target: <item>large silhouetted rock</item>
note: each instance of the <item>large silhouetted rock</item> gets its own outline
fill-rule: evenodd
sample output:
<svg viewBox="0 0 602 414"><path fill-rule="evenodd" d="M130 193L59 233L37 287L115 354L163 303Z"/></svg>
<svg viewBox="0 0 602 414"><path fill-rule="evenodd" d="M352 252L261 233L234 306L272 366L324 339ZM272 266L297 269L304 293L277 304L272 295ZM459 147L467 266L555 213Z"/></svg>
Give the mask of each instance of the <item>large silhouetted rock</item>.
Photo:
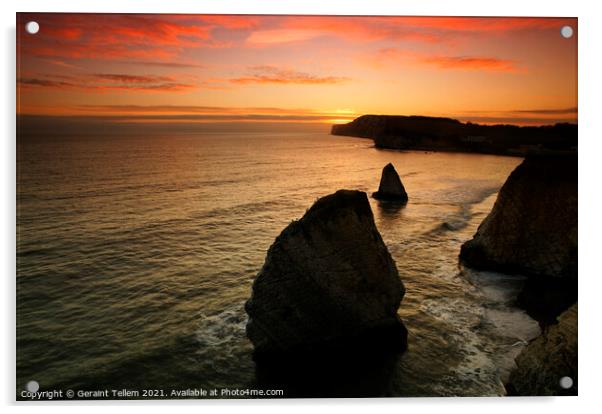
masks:
<svg viewBox="0 0 602 414"><path fill-rule="evenodd" d="M336 354L354 349L367 353L372 346L382 351L389 348L403 349L406 344L407 331L397 316L397 311L405 291L394 262L375 225L366 193L357 191L341 190L317 201L300 220L294 221L285 228L269 249L264 265L253 284L252 294L245 307L248 314L247 335L255 347L255 359L293 353L297 355L317 353L328 350Z"/></svg>
<svg viewBox="0 0 602 414"><path fill-rule="evenodd" d="M560 315L558 324L549 326L543 334L534 340L526 347L522 351L516 359L517 368L513 370L506 386L509 394L514 395L532 396L553 395L577 395L577 335L577 303ZM573 386L567 389L561 387L560 380L564 377L570 377L573 382Z"/></svg>
<svg viewBox="0 0 602 414"><path fill-rule="evenodd" d="M377 199L385 201L392 201L404 203L408 201L408 196L399 176L391 162L382 169L381 179L378 191L373 193L372 196Z"/></svg>
<svg viewBox="0 0 602 414"><path fill-rule="evenodd" d="M343 135L373 139L376 148L408 150L421 150L450 151L521 155L570 152L576 153L578 125L565 123L543 126L481 125L469 122L463 123L455 119L421 116L363 115L346 124L333 125L331 131L332 135Z"/></svg>
<svg viewBox="0 0 602 414"><path fill-rule="evenodd" d="M478 268L514 271L530 275L557 277L576 277L577 273L577 157L541 157L527 158L513 171L500 191L492 211L481 224L473 238L462 246L461 255L462 260L472 267Z"/></svg>
<svg viewBox="0 0 602 414"><path fill-rule="evenodd" d="M473 239L465 243L461 249L460 258L468 266L479 269L526 275L529 279L519 299L531 314L540 319L553 320L558 314L576 301L577 281L577 156L550 156L546 157L528 157L511 174L501 189L492 210L479 227Z"/></svg>

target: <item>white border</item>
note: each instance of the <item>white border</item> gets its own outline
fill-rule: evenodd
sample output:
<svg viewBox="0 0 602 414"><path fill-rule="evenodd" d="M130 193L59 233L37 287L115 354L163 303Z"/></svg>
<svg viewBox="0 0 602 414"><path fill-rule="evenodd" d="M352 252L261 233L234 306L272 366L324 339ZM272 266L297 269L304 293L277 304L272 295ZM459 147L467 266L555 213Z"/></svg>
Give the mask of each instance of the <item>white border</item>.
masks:
<svg viewBox="0 0 602 414"><path fill-rule="evenodd" d="M125 411L132 408L164 414L167 405L176 405L178 410L216 410L253 412L278 411L296 412L332 410L333 406L344 406L345 411L363 413L371 409L387 412L439 411L452 412L507 413L524 410L563 413L593 410L598 403L601 366L599 353L601 341L598 304L601 285L598 238L601 234L599 203L602 130L599 99L602 95L599 78L602 71L600 55L602 37L600 11L595 1L548 1L502 0L495 2L460 0L408 0L326 0L319 2L304 1L240 0L104 0L96 2L57 0L20 0L12 5L6 0L0 3L4 38L2 44L2 119L0 124L6 130L2 141L0 169L3 183L1 259L3 285L1 347L3 360L0 390L2 402L14 410L14 345L15 205L15 11L42 12L116 12L181 13L291 14L450 15L479 16L558 16L579 18L579 182L580 263L579 370L579 398L493 398L435 399L326 400L242 401L183 401L97 403L84 408L81 403L26 404L25 411L38 409L51 412L75 411L105 412L109 410Z"/></svg>

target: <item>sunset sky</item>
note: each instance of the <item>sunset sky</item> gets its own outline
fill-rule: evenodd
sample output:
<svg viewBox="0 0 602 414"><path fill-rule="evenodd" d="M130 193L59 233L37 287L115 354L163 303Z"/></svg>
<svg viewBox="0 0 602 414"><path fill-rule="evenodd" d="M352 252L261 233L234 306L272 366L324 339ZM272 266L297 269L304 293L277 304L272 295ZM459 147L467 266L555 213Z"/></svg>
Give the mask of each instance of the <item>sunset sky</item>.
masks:
<svg viewBox="0 0 602 414"><path fill-rule="evenodd" d="M550 124L557 122L577 122L577 19L528 18L346 17L286 16L51 14L19 14L17 18L18 112L24 114L75 116L103 116L111 120L184 121L259 121L344 122L363 114L387 114L445 116L482 123ZM27 21L38 21L40 32L32 36L24 30ZM565 24L573 27L575 35L567 40L559 34Z"/></svg>

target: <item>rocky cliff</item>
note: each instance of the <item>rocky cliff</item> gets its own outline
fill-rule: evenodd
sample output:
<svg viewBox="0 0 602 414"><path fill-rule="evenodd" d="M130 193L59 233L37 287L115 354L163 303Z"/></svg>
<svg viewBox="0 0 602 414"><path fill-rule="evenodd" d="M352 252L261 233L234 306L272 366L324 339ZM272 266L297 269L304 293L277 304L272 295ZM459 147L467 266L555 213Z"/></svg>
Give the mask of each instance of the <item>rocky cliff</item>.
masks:
<svg viewBox="0 0 602 414"><path fill-rule="evenodd" d="M492 211L481 224L473 238L461 247L460 259L464 264L474 268L528 276L517 302L544 327L544 333L529 344L516 359L517 368L512 372L507 385L508 395L576 395L578 387L562 388L560 382L562 377L571 377L576 383L577 375L577 202L577 155L561 156L528 156L510 175L500 190Z"/></svg>
<svg viewBox="0 0 602 414"><path fill-rule="evenodd" d="M514 272L537 276L548 276L558 278L576 278L577 274L577 157L532 157L526 159L512 172L500 191L492 211L481 224L473 238L462 246L460 257L468 265L476 268L493 269L508 273Z"/></svg>
<svg viewBox="0 0 602 414"><path fill-rule="evenodd" d="M366 194L358 191L341 190L317 201L300 220L293 222L283 230L269 249L264 265L253 283L252 294L245 307L248 314L247 335L254 345L256 359L294 353L298 355L333 349L335 353L361 348L363 353L375 347L382 351L388 348L403 349L406 343L406 331L396 313L405 291L395 264L376 227Z"/></svg>
<svg viewBox="0 0 602 414"><path fill-rule="evenodd" d="M506 387L509 395L535 396L562 395L578 395L577 377L578 360L577 351L578 338L577 331L577 303L566 311L560 315L558 324L550 326L545 330L543 334L531 342L519 355L516 359L517 368L511 374ZM560 380L565 377L569 377L573 384L568 388L563 388Z"/></svg>
<svg viewBox="0 0 602 414"><path fill-rule="evenodd" d="M331 131L332 135L345 135L373 139L376 147L390 149L451 151L517 155L572 152L577 149L577 124L560 124L536 127L528 126L522 127L510 125L482 125L470 123L463 123L455 119L420 116L363 115L349 123L340 125L333 125Z"/></svg>
<svg viewBox="0 0 602 414"><path fill-rule="evenodd" d="M553 156L548 157L528 157L511 174L501 189L492 210L479 227L473 238L462 246L460 256L461 262L473 268L526 275L530 277L520 298L527 310L539 319L552 319L577 300L577 156Z"/></svg>

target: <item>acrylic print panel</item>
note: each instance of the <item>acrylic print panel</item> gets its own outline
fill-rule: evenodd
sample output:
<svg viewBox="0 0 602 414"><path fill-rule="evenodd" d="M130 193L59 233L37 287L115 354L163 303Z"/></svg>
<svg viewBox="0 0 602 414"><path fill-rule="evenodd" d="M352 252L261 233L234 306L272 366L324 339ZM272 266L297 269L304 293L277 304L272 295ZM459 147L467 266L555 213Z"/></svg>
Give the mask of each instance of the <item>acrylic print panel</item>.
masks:
<svg viewBox="0 0 602 414"><path fill-rule="evenodd" d="M577 395L577 18L346 17L323 16L73 14L22 13L17 15L17 297L16 399L125 399Z"/></svg>

